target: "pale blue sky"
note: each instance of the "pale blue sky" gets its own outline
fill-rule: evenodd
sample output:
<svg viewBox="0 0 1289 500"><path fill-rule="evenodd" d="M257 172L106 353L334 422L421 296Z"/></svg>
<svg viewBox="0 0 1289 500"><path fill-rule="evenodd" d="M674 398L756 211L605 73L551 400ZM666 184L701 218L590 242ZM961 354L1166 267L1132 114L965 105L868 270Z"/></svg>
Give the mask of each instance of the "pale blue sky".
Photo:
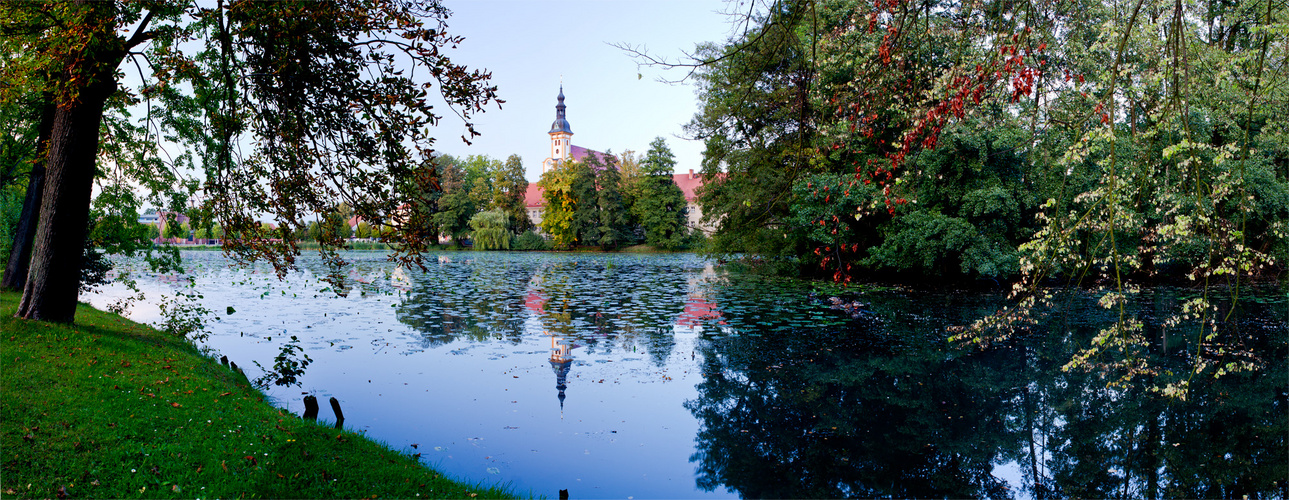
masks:
<svg viewBox="0 0 1289 500"><path fill-rule="evenodd" d="M682 70L663 71L647 67L638 69L635 61L608 42L645 46L652 53L674 59L703 42L725 40L730 32L723 0L568 0L560 1L506 0L444 0L453 13L449 21L449 33L464 35L467 39L451 55L456 62L492 71L500 96L507 101L500 111L493 107L477 117L476 128L483 134L469 147L460 140L462 128L456 117L449 117L439 126L437 148L440 152L460 156L479 153L503 160L511 154L521 154L531 182L539 178L542 161L548 156L550 131L562 74L567 111L575 145L618 154L629 148L643 154L653 137L664 136L677 158L677 171L699 170L703 144L683 139L683 127L698 110L694 86L661 84L657 78L677 79L683 76Z"/></svg>

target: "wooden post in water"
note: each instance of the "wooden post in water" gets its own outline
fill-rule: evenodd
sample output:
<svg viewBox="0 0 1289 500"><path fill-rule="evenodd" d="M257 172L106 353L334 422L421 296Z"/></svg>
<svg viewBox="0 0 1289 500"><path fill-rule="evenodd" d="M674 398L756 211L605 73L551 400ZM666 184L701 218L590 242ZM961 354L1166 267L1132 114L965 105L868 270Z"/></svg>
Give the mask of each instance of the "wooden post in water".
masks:
<svg viewBox="0 0 1289 500"><path fill-rule="evenodd" d="M229 365L229 361L226 355L225 356L221 356L220 361L223 366L228 367Z"/></svg>
<svg viewBox="0 0 1289 500"><path fill-rule="evenodd" d="M305 412L302 417L304 420L316 421L319 410L319 406L316 397L312 395L308 395L304 397Z"/></svg>
<svg viewBox="0 0 1289 500"><path fill-rule="evenodd" d="M335 429L339 429L343 426L344 418L339 401L334 397L330 397L330 404L336 417Z"/></svg>

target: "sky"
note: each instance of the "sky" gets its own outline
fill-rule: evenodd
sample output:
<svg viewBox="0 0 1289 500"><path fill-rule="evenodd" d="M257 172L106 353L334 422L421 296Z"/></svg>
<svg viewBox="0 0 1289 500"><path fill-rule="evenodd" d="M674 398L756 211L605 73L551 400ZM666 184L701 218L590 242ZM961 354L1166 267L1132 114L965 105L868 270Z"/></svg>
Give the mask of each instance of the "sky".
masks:
<svg viewBox="0 0 1289 500"><path fill-rule="evenodd" d="M436 150L453 156L484 155L503 160L513 153L521 156L530 182L539 179L543 160L549 155L549 135L562 78L573 144L599 151L644 153L654 137L664 137L676 157L678 173L701 169L702 142L684 139L684 127L699 109L694 84L666 84L658 80L683 78L685 71L640 67L630 55L608 43L645 47L652 54L676 60L702 42L723 42L730 34L725 0L443 0L453 14L448 20L448 33L465 36L464 42L448 55L460 64L490 70L504 104L475 116L476 130L483 133L468 146L459 138L463 131L460 120L451 114L438 126Z"/></svg>

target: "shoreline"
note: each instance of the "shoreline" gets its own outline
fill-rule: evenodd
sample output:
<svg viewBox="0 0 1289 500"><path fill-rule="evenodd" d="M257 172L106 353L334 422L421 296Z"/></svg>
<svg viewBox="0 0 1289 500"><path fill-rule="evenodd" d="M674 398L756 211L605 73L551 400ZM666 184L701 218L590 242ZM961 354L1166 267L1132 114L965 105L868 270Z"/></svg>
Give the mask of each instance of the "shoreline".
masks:
<svg viewBox="0 0 1289 500"><path fill-rule="evenodd" d="M190 342L84 304L78 306L76 323L70 325L14 319L19 293L0 291L0 352L0 445L6 450L0 492L17 498L82 497L165 497L450 498L515 498L515 494L502 488L450 479L423 464L415 450L398 450L354 432L307 420L270 405L245 377L207 356Z"/></svg>

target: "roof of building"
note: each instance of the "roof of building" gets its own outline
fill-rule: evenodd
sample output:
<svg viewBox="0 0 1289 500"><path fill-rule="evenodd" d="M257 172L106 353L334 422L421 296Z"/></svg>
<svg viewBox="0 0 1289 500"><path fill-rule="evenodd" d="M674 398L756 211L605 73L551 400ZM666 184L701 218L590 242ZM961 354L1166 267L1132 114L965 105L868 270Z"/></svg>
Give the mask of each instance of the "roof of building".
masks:
<svg viewBox="0 0 1289 500"><path fill-rule="evenodd" d="M565 97L562 91L562 84L558 96L558 103L556 107L556 118L552 125L551 134L562 132L572 135L572 132L569 123L566 118L566 106L564 102Z"/></svg>
<svg viewBox="0 0 1289 500"><path fill-rule="evenodd" d="M673 175L673 180L682 191L687 202L695 202L697 197L696 193L697 189L703 185L703 180L702 175L690 170L689 173ZM534 182L530 182L525 195L526 208L539 208L544 206L543 190Z"/></svg>
<svg viewBox="0 0 1289 500"><path fill-rule="evenodd" d="M674 174L673 179L677 185L681 189L685 196L686 202L694 202L696 199L696 190L703 185L703 180L701 174L696 174L691 168L687 174Z"/></svg>
<svg viewBox="0 0 1289 500"><path fill-rule="evenodd" d="M536 208L544 206L545 202L543 195L543 190L534 182L529 182L525 196L525 203L528 208Z"/></svg>
<svg viewBox="0 0 1289 500"><path fill-rule="evenodd" d="M578 162L582 162L589 156L593 154L603 164L607 163L609 155L601 152L575 145L571 145L570 151L573 161Z"/></svg>

